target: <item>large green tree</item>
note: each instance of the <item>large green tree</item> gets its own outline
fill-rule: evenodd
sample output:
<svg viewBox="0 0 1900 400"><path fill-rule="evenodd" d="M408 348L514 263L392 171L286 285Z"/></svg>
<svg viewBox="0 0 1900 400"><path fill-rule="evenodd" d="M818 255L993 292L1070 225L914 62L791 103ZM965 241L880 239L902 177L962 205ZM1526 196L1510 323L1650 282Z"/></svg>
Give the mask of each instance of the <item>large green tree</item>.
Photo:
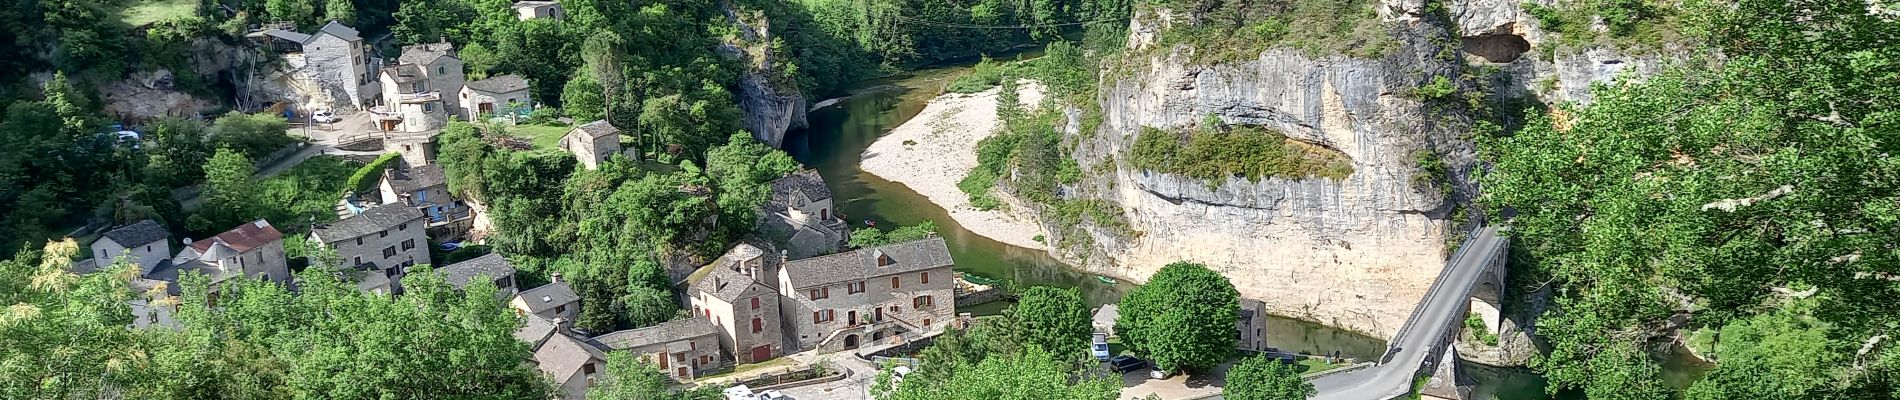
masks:
<svg viewBox="0 0 1900 400"><path fill-rule="evenodd" d="M1225 399L1242 400L1303 400L1313 396L1317 393L1313 385L1303 379L1293 365L1281 363L1277 358L1261 356L1246 357L1228 371L1222 394Z"/></svg>
<svg viewBox="0 0 1900 400"><path fill-rule="evenodd" d="M251 161L239 152L228 148L219 148L204 166L205 185L200 195L202 203L188 223L190 230L198 232L217 232L260 216L260 187L253 178L255 168Z"/></svg>
<svg viewBox="0 0 1900 400"><path fill-rule="evenodd" d="M587 398L591 400L712 400L724 398L717 385L702 386L695 390L674 391L664 373L652 364L644 362L630 352L619 351L609 354L606 372L600 382L588 390Z"/></svg>
<svg viewBox="0 0 1900 400"><path fill-rule="evenodd" d="M1535 116L1519 132L1480 141L1483 156L1495 166L1483 179L1487 204L1516 212L1509 221L1536 282L1556 285L1555 307L1538 321L1538 331L1552 349L1533 363L1559 388L1579 388L1592 399L1651 399L1667 397L1650 345L1671 334L1667 319L1690 314L1692 327L1720 328L1716 353L1740 353L1735 362L1724 361L1690 393L1700 398L1804 393L1808 396L1851 398L1895 396L1893 365L1871 362L1895 357L1889 347L1868 345L1889 333L1900 314L1887 305L1900 300L1892 279L1900 256L1900 208L1892 201L1900 189L1900 162L1890 156L1900 148L1900 87L1890 83L1900 72L1900 26L1891 15L1871 15L1868 3L1855 0L1747 0L1731 2L1688 2L1681 12L1690 33L1708 49L1655 76L1598 87L1592 105L1563 107ZM1812 319L1780 315L1774 303L1803 287L1813 291ZM1786 361L1789 356L1838 361L1848 355L1866 364L1819 367ZM1839 377L1816 382L1814 373Z"/></svg>
<svg viewBox="0 0 1900 400"><path fill-rule="evenodd" d="M1031 346L1019 355L992 355L972 364L950 366L955 371L940 380L907 378L893 385L889 370L879 373L871 390L873 396L880 400L937 400L970 399L1025 400L1113 400L1120 394L1121 382L1116 376L1097 370L1077 373L1066 363L1047 351ZM941 368L933 363L929 368Z"/></svg>
<svg viewBox="0 0 1900 400"><path fill-rule="evenodd" d="M1072 288L1059 288L1044 286L1032 286L1020 293L1018 302L1009 312L1009 317L1015 319L1025 335L1025 342L1040 347L1060 356L1072 356L1087 354L1092 329L1090 312L1078 291Z"/></svg>
<svg viewBox="0 0 1900 400"><path fill-rule="evenodd" d="M1206 370L1226 360L1235 347L1237 337L1234 331L1239 309L1238 294L1226 277L1198 263L1176 262L1163 267L1146 283L1129 292L1121 301L1115 331L1131 349L1150 358L1158 368L1169 371Z"/></svg>

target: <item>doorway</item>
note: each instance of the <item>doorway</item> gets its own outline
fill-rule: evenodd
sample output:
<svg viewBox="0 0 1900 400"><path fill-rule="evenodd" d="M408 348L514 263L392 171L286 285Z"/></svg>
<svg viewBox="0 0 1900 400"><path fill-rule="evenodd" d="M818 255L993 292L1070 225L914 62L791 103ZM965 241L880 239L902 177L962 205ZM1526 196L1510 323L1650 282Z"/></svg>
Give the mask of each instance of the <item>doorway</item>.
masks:
<svg viewBox="0 0 1900 400"><path fill-rule="evenodd" d="M761 345L751 349L751 362L754 363L762 362L771 358L771 349L770 345Z"/></svg>
<svg viewBox="0 0 1900 400"><path fill-rule="evenodd" d="M844 339L844 348L848 350L854 349L858 348L859 344L859 337L853 333L852 335L847 335Z"/></svg>

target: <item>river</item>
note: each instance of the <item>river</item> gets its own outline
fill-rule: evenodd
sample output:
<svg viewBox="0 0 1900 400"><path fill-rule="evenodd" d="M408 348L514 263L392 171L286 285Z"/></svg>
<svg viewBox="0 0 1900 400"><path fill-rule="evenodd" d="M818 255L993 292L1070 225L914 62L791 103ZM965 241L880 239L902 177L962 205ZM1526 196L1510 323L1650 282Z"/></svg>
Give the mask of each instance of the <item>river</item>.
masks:
<svg viewBox="0 0 1900 400"><path fill-rule="evenodd" d="M804 165L817 170L826 180L839 213L854 223L869 219L886 228L932 221L946 240L958 271L1012 281L1019 285L1044 285L1079 289L1091 307L1115 302L1133 286L1125 282L1103 283L1093 275L1074 270L1042 251L1012 246L971 233L951 219L945 210L903 185L880 178L859 169L860 154L877 139L919 113L950 79L969 70L968 64L916 71L902 76L863 82L846 98L809 114L809 128L788 133L784 149ZM1300 320L1270 315L1266 325L1268 345L1286 350L1313 353L1338 352L1365 360L1378 357L1386 348L1383 340ZM1479 399L1532 400L1548 399L1542 377L1522 368L1485 368L1472 374L1480 379L1474 391ZM980 314L996 313L1003 305L992 304L964 310ZM1556 399L1582 398L1565 394Z"/></svg>

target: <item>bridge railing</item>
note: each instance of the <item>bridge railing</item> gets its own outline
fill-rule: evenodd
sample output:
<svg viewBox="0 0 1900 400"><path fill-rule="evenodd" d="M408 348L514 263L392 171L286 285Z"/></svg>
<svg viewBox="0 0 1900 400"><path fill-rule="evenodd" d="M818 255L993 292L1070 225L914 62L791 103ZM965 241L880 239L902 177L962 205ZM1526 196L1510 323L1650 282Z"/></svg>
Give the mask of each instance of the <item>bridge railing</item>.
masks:
<svg viewBox="0 0 1900 400"><path fill-rule="evenodd" d="M1403 342L1403 338L1407 335L1426 308L1437 295L1446 276L1451 272L1453 264L1462 257L1471 248L1470 244L1474 241L1485 226L1480 224L1473 227L1467 234L1457 250L1447 259L1424 296L1416 305L1406 321L1396 333L1388 342L1388 348L1378 362L1382 365L1388 363L1400 349L1395 345Z"/></svg>

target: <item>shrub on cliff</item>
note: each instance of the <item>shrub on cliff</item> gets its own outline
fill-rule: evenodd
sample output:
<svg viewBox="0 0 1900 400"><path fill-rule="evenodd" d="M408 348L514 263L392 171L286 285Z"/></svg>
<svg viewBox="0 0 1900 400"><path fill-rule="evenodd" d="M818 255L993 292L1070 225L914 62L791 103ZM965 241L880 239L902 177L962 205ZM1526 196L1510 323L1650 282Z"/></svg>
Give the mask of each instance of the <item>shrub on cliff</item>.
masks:
<svg viewBox="0 0 1900 400"><path fill-rule="evenodd" d="M1186 262L1176 262L1166 266L1156 273L1149 282L1131 291L1119 305L1120 315L1116 322L1115 331L1131 349L1151 359L1159 369L1172 371L1209 369L1224 361L1235 347L1236 339L1234 328L1238 315L1238 293L1227 278L1201 264Z"/></svg>

